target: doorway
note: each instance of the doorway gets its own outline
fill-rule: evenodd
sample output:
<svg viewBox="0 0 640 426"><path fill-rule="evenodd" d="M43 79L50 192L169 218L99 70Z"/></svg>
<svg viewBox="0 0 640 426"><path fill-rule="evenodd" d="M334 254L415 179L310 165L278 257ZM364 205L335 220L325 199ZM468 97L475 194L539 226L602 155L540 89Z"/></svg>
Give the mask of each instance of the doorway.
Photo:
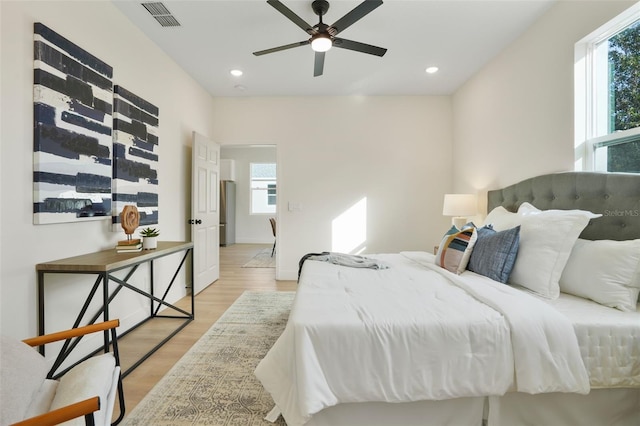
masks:
<svg viewBox="0 0 640 426"><path fill-rule="evenodd" d="M277 256L277 248L272 250L276 239L273 234L269 218L275 218L277 223L278 188L277 181L277 152L276 145L257 145L221 145L220 155L221 161L221 181L229 180L235 182L235 236L232 244L268 244L266 250L270 256L273 251L274 260ZM226 247L232 246L227 243Z"/></svg>

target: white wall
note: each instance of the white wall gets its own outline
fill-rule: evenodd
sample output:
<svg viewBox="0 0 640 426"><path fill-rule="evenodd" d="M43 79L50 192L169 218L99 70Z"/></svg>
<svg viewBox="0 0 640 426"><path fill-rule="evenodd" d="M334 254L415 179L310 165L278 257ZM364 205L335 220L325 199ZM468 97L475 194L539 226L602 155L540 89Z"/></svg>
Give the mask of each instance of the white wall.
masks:
<svg viewBox="0 0 640 426"><path fill-rule="evenodd" d="M459 192L478 191L486 208L486 190L502 187L536 175L574 169L574 115L573 102L574 46L576 42L636 2L633 1L561 1L556 4L518 39L474 76L453 95L454 135L454 189Z"/></svg>
<svg viewBox="0 0 640 426"><path fill-rule="evenodd" d="M278 184L278 279L293 279L297 277L298 260L306 253L333 249L332 222L365 197L367 213L357 218L356 228L366 220L366 240L356 248L367 253L391 252L401 250L433 250L449 220L441 215L443 194L451 189L452 172L452 122L450 97L408 97L227 98L215 98L214 140L223 145L246 144L277 144ZM301 210L292 212L287 209L289 201L299 203Z"/></svg>
<svg viewBox="0 0 640 426"><path fill-rule="evenodd" d="M250 163L277 163L277 152L275 146L262 146L258 147L246 146L221 146L221 159L233 159L235 163L236 201L236 243L265 243L272 244L274 239L268 218L274 216L273 214L250 214Z"/></svg>
<svg viewBox="0 0 640 426"><path fill-rule="evenodd" d="M542 173L573 169L573 44L634 2L602 1L561 1L451 97L220 98L213 100L122 16L109 2L1 2L1 6L1 183L0 229L1 235L0 332L24 338L36 332L36 263L111 247L120 235L111 233L107 222L32 226L32 24L39 20L114 67L114 80L160 107L160 225L164 239L181 240L189 238L186 222L189 208L190 158L191 131L196 130L223 145L277 144L279 232L278 279L291 279L296 277L298 260L304 253L333 249L333 221L366 197L366 238L356 249L369 253L405 250L431 250L449 221L441 216L442 196L447 192L485 191ZM75 280L51 284L51 300L59 304L52 327L63 324L63 312L87 291L87 285ZM299 202L301 211L287 211L288 202Z"/></svg>
<svg viewBox="0 0 640 426"><path fill-rule="evenodd" d="M41 225L32 225L33 77L33 22L41 22L112 66L114 70L113 81L159 107L159 210L161 239L178 241L190 239L187 222L190 201L191 136L193 129L210 137L212 132L213 99L123 16L112 3L107 1L41 2L1 1L1 102L0 106L1 126L1 231L0 332L20 338L36 335L37 329L37 297L35 264L113 247L125 234L110 232L110 221ZM47 331L70 327L93 280L63 275L47 281ZM111 310L111 318L119 316L125 325L140 315L143 303L134 297L125 296L126 291L119 295ZM157 264L157 280L173 272L180 256L170 256ZM135 283L146 287L148 272L144 269L136 273ZM186 293L179 284L169 299L174 300Z"/></svg>

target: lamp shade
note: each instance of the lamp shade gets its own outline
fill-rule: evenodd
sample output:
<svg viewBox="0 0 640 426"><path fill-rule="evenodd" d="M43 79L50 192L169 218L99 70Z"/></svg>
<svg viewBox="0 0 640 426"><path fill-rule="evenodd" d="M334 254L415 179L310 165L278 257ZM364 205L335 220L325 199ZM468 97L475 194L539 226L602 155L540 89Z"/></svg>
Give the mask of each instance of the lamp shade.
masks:
<svg viewBox="0 0 640 426"><path fill-rule="evenodd" d="M443 215L446 216L467 217L476 215L477 211L477 198L475 194L445 194L444 198Z"/></svg>

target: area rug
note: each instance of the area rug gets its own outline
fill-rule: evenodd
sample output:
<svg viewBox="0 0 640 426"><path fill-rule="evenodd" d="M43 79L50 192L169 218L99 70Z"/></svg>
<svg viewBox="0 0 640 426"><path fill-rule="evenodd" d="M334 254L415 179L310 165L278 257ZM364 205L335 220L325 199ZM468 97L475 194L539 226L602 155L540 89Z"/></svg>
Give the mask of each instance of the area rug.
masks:
<svg viewBox="0 0 640 426"><path fill-rule="evenodd" d="M232 426L274 425L263 419L274 406L272 398L264 389L253 373L257 365L275 342L285 327L295 292L244 292L221 317L172 368L124 419L121 425L168 426L195 425ZM280 416L275 425L287 425Z"/></svg>
<svg viewBox="0 0 640 426"><path fill-rule="evenodd" d="M263 249L258 253L248 262L241 267L245 268L275 268L275 255L271 256L272 248L267 248Z"/></svg>

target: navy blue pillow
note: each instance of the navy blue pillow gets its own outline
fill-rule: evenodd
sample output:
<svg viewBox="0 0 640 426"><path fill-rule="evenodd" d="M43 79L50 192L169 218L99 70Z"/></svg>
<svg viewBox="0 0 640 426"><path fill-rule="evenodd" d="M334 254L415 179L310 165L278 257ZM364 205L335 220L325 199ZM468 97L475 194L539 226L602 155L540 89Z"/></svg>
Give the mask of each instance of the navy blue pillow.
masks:
<svg viewBox="0 0 640 426"><path fill-rule="evenodd" d="M489 225L477 230L477 238L467 266L467 269L490 278L501 283L507 283L516 259L519 246L519 238L520 226L499 232L497 232Z"/></svg>

